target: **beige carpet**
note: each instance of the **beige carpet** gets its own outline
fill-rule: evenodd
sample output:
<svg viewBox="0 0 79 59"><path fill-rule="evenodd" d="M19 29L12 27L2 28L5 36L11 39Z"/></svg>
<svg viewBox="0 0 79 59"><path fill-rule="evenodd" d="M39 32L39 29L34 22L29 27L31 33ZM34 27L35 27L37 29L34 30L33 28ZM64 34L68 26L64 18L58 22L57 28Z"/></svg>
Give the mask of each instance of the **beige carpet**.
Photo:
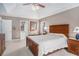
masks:
<svg viewBox="0 0 79 59"><path fill-rule="evenodd" d="M29 49L25 47L21 48L20 49L13 52L7 54L7 53L2 56L33 56L33 55ZM62 49L49 55L47 56L75 56L75 55L68 52L64 49Z"/></svg>
<svg viewBox="0 0 79 59"><path fill-rule="evenodd" d="M26 40L12 40L14 41L6 42L6 49L3 54L3 56L33 56L33 55L29 49L25 47L26 45ZM68 52L64 49L63 49L61 50L60 50L56 52L49 55L47 56L75 56L75 55Z"/></svg>
<svg viewBox="0 0 79 59"><path fill-rule="evenodd" d="M3 56L33 56L33 55L29 49L25 47L21 48L18 50L8 53L3 54Z"/></svg>

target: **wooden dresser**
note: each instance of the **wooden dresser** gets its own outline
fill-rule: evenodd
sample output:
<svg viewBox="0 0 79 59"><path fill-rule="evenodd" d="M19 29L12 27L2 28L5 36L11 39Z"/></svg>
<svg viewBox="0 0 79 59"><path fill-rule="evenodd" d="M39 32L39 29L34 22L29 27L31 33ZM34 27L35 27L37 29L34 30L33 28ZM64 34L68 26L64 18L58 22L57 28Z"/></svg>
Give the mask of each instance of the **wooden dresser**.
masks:
<svg viewBox="0 0 79 59"><path fill-rule="evenodd" d="M73 39L69 39L68 42L68 51L79 56L79 40Z"/></svg>
<svg viewBox="0 0 79 59"><path fill-rule="evenodd" d="M5 49L5 34L2 34L1 32L0 37L0 56L1 56Z"/></svg>

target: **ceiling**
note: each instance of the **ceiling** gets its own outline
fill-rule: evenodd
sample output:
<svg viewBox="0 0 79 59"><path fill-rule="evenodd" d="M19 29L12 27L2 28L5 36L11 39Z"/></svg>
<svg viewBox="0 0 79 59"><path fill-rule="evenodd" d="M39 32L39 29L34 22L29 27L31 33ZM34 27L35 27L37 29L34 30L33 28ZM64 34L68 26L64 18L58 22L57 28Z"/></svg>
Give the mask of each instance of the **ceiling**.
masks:
<svg viewBox="0 0 79 59"><path fill-rule="evenodd" d="M18 17L22 17L30 19L41 19L45 17L46 17L57 14L58 13L71 9L79 6L79 4L77 3L41 3L46 6L44 7L46 8L42 8L38 10L35 10L37 11L32 10L32 5L27 5L23 6L23 3L0 3L0 15L11 16Z"/></svg>

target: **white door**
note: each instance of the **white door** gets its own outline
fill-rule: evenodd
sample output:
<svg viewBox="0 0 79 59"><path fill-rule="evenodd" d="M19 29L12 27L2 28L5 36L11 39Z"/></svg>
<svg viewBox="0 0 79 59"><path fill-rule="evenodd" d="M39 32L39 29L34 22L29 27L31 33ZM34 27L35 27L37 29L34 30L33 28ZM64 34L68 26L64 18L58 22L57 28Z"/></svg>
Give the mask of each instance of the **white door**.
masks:
<svg viewBox="0 0 79 59"><path fill-rule="evenodd" d="M5 33L5 40L8 41L8 40L12 40L12 20L2 20L2 32Z"/></svg>
<svg viewBox="0 0 79 59"><path fill-rule="evenodd" d="M24 30L22 31L21 29L20 36L21 41L22 39L26 39L26 36L28 36L28 20L25 20L27 21L23 21L25 22L24 25ZM22 26L22 23L21 24Z"/></svg>

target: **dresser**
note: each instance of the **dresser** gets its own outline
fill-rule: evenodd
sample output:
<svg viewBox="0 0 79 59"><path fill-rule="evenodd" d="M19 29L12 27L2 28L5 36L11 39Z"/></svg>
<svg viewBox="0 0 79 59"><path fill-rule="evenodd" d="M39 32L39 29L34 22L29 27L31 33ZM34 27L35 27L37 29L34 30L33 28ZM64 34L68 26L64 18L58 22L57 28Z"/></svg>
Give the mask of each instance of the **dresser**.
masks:
<svg viewBox="0 0 79 59"><path fill-rule="evenodd" d="M0 56L1 56L5 49L5 34L0 33Z"/></svg>
<svg viewBox="0 0 79 59"><path fill-rule="evenodd" d="M77 40L73 38L69 38L68 41L68 51L79 56L79 40Z"/></svg>

